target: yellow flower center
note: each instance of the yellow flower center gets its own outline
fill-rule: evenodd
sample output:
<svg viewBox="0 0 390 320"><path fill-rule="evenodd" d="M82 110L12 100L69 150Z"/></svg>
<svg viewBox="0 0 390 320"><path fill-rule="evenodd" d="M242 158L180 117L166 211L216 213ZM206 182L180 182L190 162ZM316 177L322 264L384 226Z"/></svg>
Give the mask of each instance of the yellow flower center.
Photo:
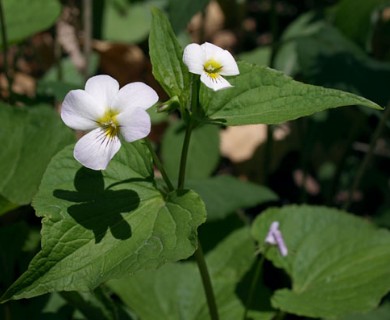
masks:
<svg viewBox="0 0 390 320"><path fill-rule="evenodd" d="M223 66L218 62L212 59L209 59L204 65L204 70L207 74L208 76L214 80L218 78L219 77L219 73L221 70Z"/></svg>
<svg viewBox="0 0 390 320"><path fill-rule="evenodd" d="M102 129L103 129L106 136L110 138L112 138L118 135L120 126L116 118L119 113L118 111L110 109L108 109L102 117L97 120L97 122Z"/></svg>

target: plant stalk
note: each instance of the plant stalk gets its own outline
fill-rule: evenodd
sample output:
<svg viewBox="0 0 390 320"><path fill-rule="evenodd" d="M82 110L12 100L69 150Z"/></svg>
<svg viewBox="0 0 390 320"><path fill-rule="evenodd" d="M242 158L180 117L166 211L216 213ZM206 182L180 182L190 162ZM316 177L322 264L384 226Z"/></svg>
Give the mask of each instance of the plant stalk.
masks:
<svg viewBox="0 0 390 320"><path fill-rule="evenodd" d="M160 172L170 192L174 190L173 184L171 182L162 164L153 147L151 143L148 139L144 139L145 143L149 150L152 156L153 160L154 163Z"/></svg>
<svg viewBox="0 0 390 320"><path fill-rule="evenodd" d="M352 202L354 193L358 188L366 170L370 162L374 152L378 138L380 137L384 128L385 128L386 122L390 115L390 104L388 104L374 133L371 141L369 147L369 149L359 167L354 179L353 183L350 188L348 194L348 199L343 208L346 212L348 210Z"/></svg>
<svg viewBox="0 0 390 320"><path fill-rule="evenodd" d="M202 280L203 286L205 293L211 319L214 320L219 320L219 317L216 302L210 277L207 266L201 246L198 238L198 249L195 251L194 256L197 262L200 273Z"/></svg>
<svg viewBox="0 0 390 320"><path fill-rule="evenodd" d="M178 190L183 190L185 181L186 168L188 153L191 136L194 125L194 116L197 117L199 110L198 100L199 90L199 79L193 79L191 86L190 116L189 121L186 122L186 130L181 155L179 172L178 185ZM203 286L205 293L211 319L214 320L219 320L215 297L209 273L199 239L198 240L198 247L194 254L201 277Z"/></svg>
<svg viewBox="0 0 390 320"><path fill-rule="evenodd" d="M178 191L184 188L185 175L187 159L189 147L192 131L194 127L194 117L196 122L200 112L198 100L199 94L199 83L200 79L199 76L191 75L191 87L190 91L191 97L189 107L190 108L189 113L189 119L186 123L186 130L182 150L180 163L178 185ZM185 117L184 113L182 116Z"/></svg>
<svg viewBox="0 0 390 320"><path fill-rule="evenodd" d="M186 166L191 135L192 131L192 123L190 120L186 127L186 129L182 150L180 164L179 173L178 186L178 190L182 190L184 188L185 176Z"/></svg>
<svg viewBox="0 0 390 320"><path fill-rule="evenodd" d="M265 257L265 253L267 252L264 252L261 257L256 267L251 284L247 299L245 306L244 314L243 316L243 320L247 320L247 315L251 306L253 299L254 294L260 275L262 267L264 263Z"/></svg>

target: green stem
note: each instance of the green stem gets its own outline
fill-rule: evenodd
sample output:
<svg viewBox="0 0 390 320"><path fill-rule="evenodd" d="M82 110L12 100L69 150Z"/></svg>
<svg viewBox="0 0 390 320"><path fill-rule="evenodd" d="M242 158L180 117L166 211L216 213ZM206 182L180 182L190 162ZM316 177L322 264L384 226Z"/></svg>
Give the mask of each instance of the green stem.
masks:
<svg viewBox="0 0 390 320"><path fill-rule="evenodd" d="M190 108L192 116L196 118L194 119L202 118L202 114L201 113L202 111L199 106L199 95L200 77L197 75L192 74L191 77L191 103Z"/></svg>
<svg viewBox="0 0 390 320"><path fill-rule="evenodd" d="M369 149L364 158L360 166L359 166L357 174L355 175L353 183L348 193L348 199L343 208L344 210L348 210L351 204L353 199L353 195L359 186L361 181L373 155L376 145L377 140L381 136L382 132L385 127L387 120L390 115L390 104L386 108L384 113L374 133L371 141L369 147Z"/></svg>
<svg viewBox="0 0 390 320"><path fill-rule="evenodd" d="M182 149L180 164L179 172L178 185L178 190L184 189L185 174L189 147L192 131L194 127L194 117L196 119L199 115L200 110L199 109L198 99L199 93L199 83L200 79L199 76L193 75L191 77L191 94L190 105L189 103L190 109L189 118L186 122L186 129L185 136ZM184 113L182 116L185 117Z"/></svg>
<svg viewBox="0 0 390 320"><path fill-rule="evenodd" d="M5 16L3 6L3 2L4 1L0 0L0 15L1 35L1 39L3 47L3 66L5 75L7 79L8 87L8 91L9 95L8 99L11 104L13 99L13 95L12 88L13 80L10 74L8 56L8 44L7 29L5 21Z"/></svg>
<svg viewBox="0 0 390 320"><path fill-rule="evenodd" d="M184 189L187 159L191 136L193 128L197 125L197 121L196 117L199 116L199 107L198 103L199 89L199 78L193 78L191 85L191 95L189 119L186 122L186 130L181 155L179 172L178 185L178 190ZM203 286L205 293L211 319L214 320L219 320L218 312L216 302L210 277L207 266L201 246L199 239L198 240L198 247L194 254L201 277Z"/></svg>
<svg viewBox="0 0 390 320"><path fill-rule="evenodd" d="M210 316L212 320L219 320L219 317L217 308L214 294L210 276L208 270L204 256L199 240L198 241L198 249L195 251L194 256L197 262L201 277L208 305Z"/></svg>
<svg viewBox="0 0 390 320"><path fill-rule="evenodd" d="M192 130L192 125L191 121L187 124L182 150L180 164L179 173L178 186L178 190L182 190L184 187L185 175L187 159Z"/></svg>
<svg viewBox="0 0 390 320"><path fill-rule="evenodd" d="M265 253L267 252L264 252L261 257L256 267L254 275L252 280L247 299L245 306L244 314L243 316L243 320L247 320L247 315L252 303L254 294L260 275L261 270L264 263L265 257Z"/></svg>
<svg viewBox="0 0 390 320"><path fill-rule="evenodd" d="M174 190L173 184L171 182L162 164L153 147L151 143L148 139L144 139L145 143L149 150L152 156L153 160L154 163L160 172L170 192Z"/></svg>

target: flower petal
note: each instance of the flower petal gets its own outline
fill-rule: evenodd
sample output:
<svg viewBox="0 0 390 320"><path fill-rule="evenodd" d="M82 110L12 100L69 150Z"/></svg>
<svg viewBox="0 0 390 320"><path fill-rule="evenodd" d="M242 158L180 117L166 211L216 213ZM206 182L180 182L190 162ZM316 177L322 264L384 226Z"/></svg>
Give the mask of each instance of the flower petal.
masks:
<svg viewBox="0 0 390 320"><path fill-rule="evenodd" d="M265 242L272 245L277 245L280 252L282 256L287 256L288 252L288 250L283 238L281 231L279 229L279 222L277 221L273 221L269 229L269 231L266 237Z"/></svg>
<svg viewBox="0 0 390 320"><path fill-rule="evenodd" d="M206 61L211 59L216 61L222 65L223 66L221 71L220 72L221 75L237 75L239 74L239 70L236 62L234 58L230 52L219 47L211 43L205 42L202 46L202 47L205 52L206 57Z"/></svg>
<svg viewBox="0 0 390 320"><path fill-rule="evenodd" d="M61 113L61 117L65 124L70 127L77 130L89 130L97 127L96 121L99 117L103 115L104 111L103 105L89 94L83 90L72 90L66 95L62 104Z"/></svg>
<svg viewBox="0 0 390 320"><path fill-rule="evenodd" d="M221 76L219 76L216 78L212 78L205 72L204 71L201 75L200 80L208 87L216 91L226 88L232 87L232 85L225 79Z"/></svg>
<svg viewBox="0 0 390 320"><path fill-rule="evenodd" d="M109 138L101 128L97 128L85 135L76 143L74 151L74 158L78 161L84 166L91 169L96 170L104 170L107 166L110 161L119 150L121 145L120 141L118 137Z"/></svg>
<svg viewBox="0 0 390 320"><path fill-rule="evenodd" d="M220 62L222 66L222 68L220 72L221 75L225 75L230 76L239 74L239 70L236 62L234 58L229 51L225 50L224 50L219 54L218 58L218 62Z"/></svg>
<svg viewBox="0 0 390 320"><path fill-rule="evenodd" d="M200 45L194 43L186 46L184 50L183 57L183 61L187 66L190 72L196 74L202 74L202 73L204 69L204 64L206 60L205 52L204 51Z"/></svg>
<svg viewBox="0 0 390 320"><path fill-rule="evenodd" d="M278 248L282 256L287 256L288 252L287 246L286 246L281 233L280 230L276 230L274 233L274 237L276 241Z"/></svg>
<svg viewBox="0 0 390 320"><path fill-rule="evenodd" d="M211 43L207 42L205 42L205 43L201 45L201 47L205 54L205 60L214 59L218 61L218 58L223 51L225 51L225 50Z"/></svg>
<svg viewBox="0 0 390 320"><path fill-rule="evenodd" d="M141 108L145 110L149 108L155 104L159 99L157 94L154 89L147 85L141 82L134 82L122 87L113 102L112 107L121 111L123 111L128 108L133 109L137 108Z"/></svg>
<svg viewBox="0 0 390 320"><path fill-rule="evenodd" d="M135 109L128 109L118 115L117 119L120 125L120 132L126 141L129 142L135 141L141 139L145 137L150 133L151 127L151 122L149 114L143 109L139 108Z"/></svg>
<svg viewBox="0 0 390 320"><path fill-rule="evenodd" d="M274 236L275 231L277 231L279 227L279 222L277 221L273 221L269 229L269 231L266 237L265 242L269 243L270 244L277 244L276 240Z"/></svg>
<svg viewBox="0 0 390 320"><path fill-rule="evenodd" d="M96 100L101 102L105 107L111 106L119 90L119 83L113 78L107 75L98 75L88 79L85 86L85 91L92 95Z"/></svg>

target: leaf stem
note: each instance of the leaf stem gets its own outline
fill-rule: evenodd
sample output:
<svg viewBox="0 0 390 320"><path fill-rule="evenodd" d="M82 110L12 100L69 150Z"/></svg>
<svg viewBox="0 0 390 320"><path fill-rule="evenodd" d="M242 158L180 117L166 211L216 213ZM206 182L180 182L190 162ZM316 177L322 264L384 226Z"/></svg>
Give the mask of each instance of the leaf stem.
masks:
<svg viewBox="0 0 390 320"><path fill-rule="evenodd" d="M197 262L201 277L208 305L210 316L212 320L219 320L219 317L217 308L214 294L210 276L208 270L201 245L198 238L198 249L195 251L194 256Z"/></svg>
<svg viewBox="0 0 390 320"><path fill-rule="evenodd" d="M247 315L252 303L254 294L260 275L265 258L265 253L267 252L264 252L261 257L258 263L257 264L253 277L246 302L245 307L243 318L243 320L247 320Z"/></svg>
<svg viewBox="0 0 390 320"><path fill-rule="evenodd" d="M353 184L352 184L350 189L349 189L347 201L343 208L346 212L351 205L353 198L353 196L359 185L370 162L374 152L378 138L381 136L382 132L385 127L387 120L390 115L390 103L386 108L376 129L370 142L369 149L359 167L357 173L354 178Z"/></svg>
<svg viewBox="0 0 390 320"><path fill-rule="evenodd" d="M145 143L149 150L152 156L153 160L154 163L160 172L170 192L174 190L173 184L171 182L162 164L153 147L151 143L148 139L144 139Z"/></svg>
<svg viewBox="0 0 390 320"><path fill-rule="evenodd" d="M5 75L7 79L8 87L8 92L9 96L8 99L11 104L13 99L13 94L12 90L13 80L10 74L9 64L8 57L8 43L7 30L3 5L3 1L1 0L0 1L0 19L1 35L1 39L3 47L3 66Z"/></svg>

